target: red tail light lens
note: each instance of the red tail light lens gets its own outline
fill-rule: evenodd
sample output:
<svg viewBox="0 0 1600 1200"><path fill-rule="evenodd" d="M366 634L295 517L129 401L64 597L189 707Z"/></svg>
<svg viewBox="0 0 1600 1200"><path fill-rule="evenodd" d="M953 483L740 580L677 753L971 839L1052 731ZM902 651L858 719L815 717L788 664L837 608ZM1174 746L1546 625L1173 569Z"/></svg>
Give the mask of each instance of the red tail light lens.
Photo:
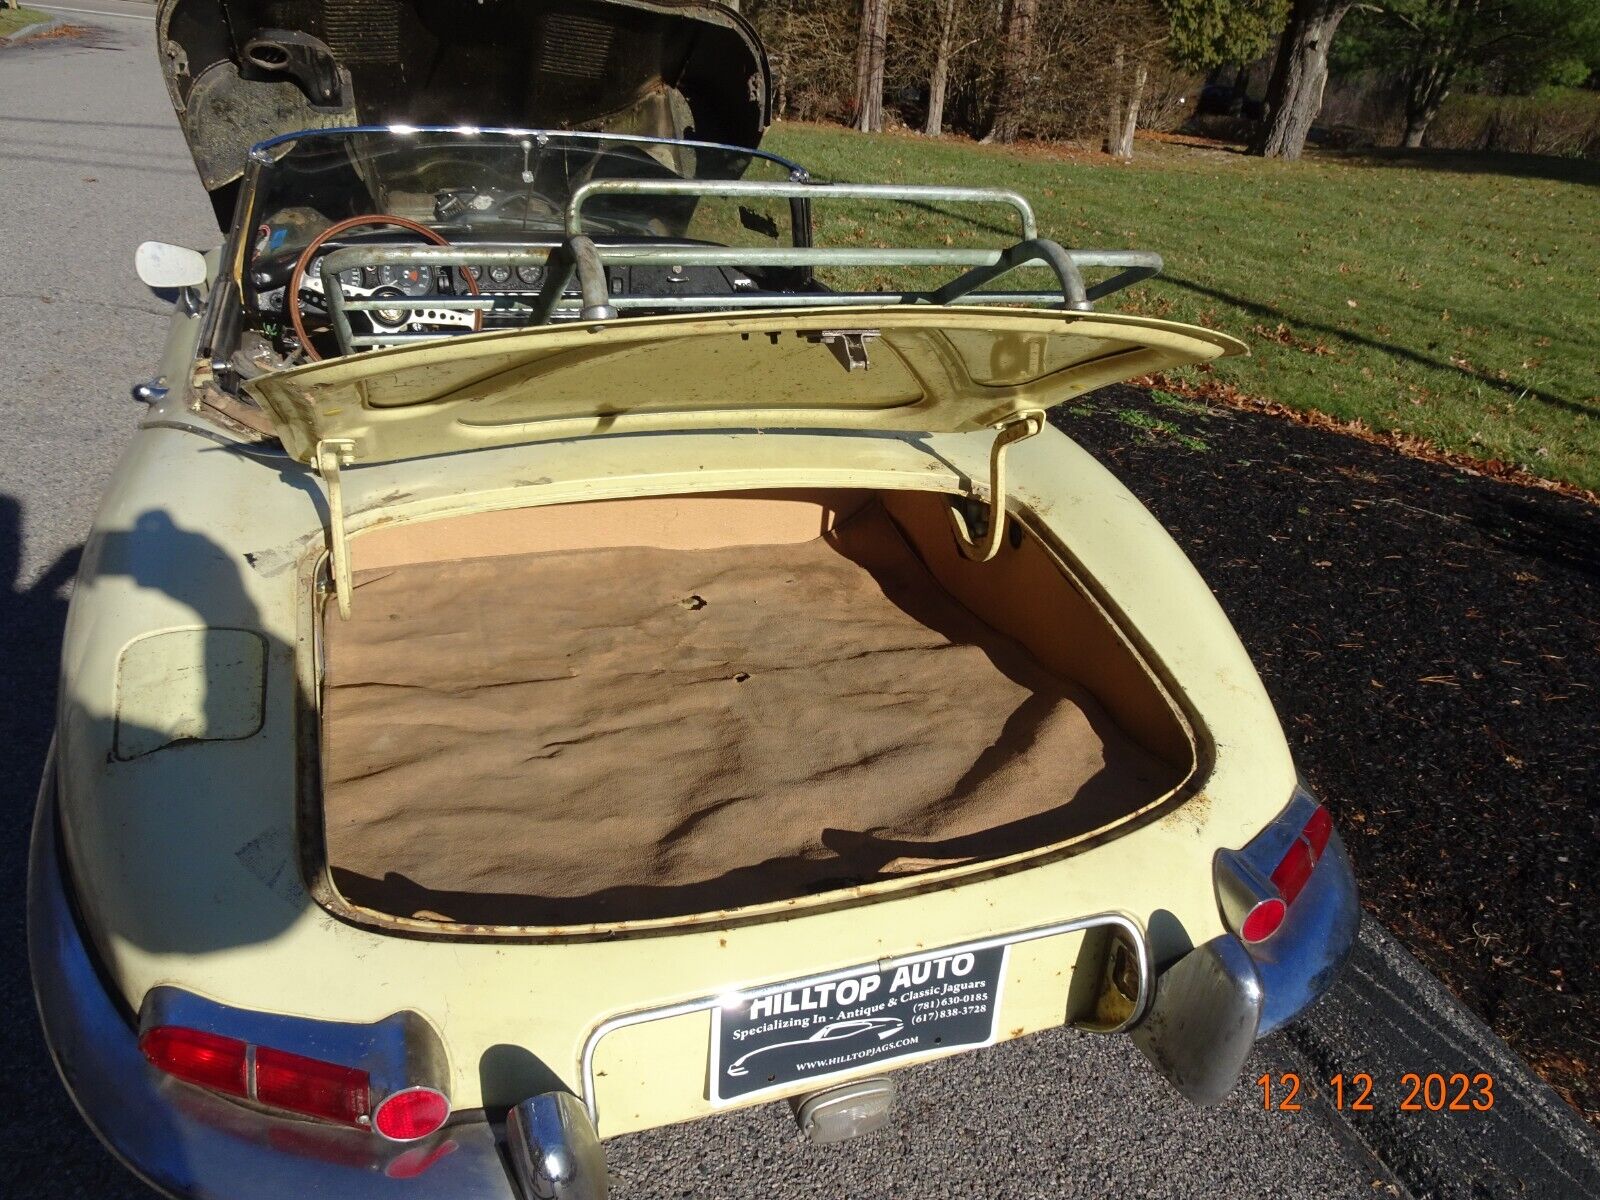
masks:
<svg viewBox="0 0 1600 1200"><path fill-rule="evenodd" d="M1286 904L1293 904L1310 877L1316 861L1308 844L1302 836L1293 843L1272 874L1271 879Z"/></svg>
<svg viewBox="0 0 1600 1200"><path fill-rule="evenodd" d="M255 1099L261 1104L348 1125L363 1125L369 1111L369 1078L367 1072L260 1046L255 1055Z"/></svg>
<svg viewBox="0 0 1600 1200"><path fill-rule="evenodd" d="M1324 851L1332 832L1331 818L1325 808L1318 806L1302 831L1302 835L1309 844L1315 858L1319 859Z"/></svg>
<svg viewBox="0 0 1600 1200"><path fill-rule="evenodd" d="M348 1126L367 1126L370 1109L370 1080L368 1072L263 1046L251 1047L242 1041L205 1031L179 1026L154 1026L141 1035L140 1046L150 1063L178 1079L226 1094L258 1102L265 1106Z"/></svg>
<svg viewBox="0 0 1600 1200"><path fill-rule="evenodd" d="M431 1134L442 1126L450 1114L450 1104L445 1096L431 1088L417 1087L391 1094L379 1106L373 1116L373 1124L379 1133L393 1141L411 1141Z"/></svg>
<svg viewBox="0 0 1600 1200"><path fill-rule="evenodd" d="M1254 906L1242 921L1240 928L1240 935L1246 942L1253 943L1262 941L1274 933L1281 924L1287 912L1287 906L1282 900L1271 898L1262 901Z"/></svg>
<svg viewBox="0 0 1600 1200"><path fill-rule="evenodd" d="M242 1041L198 1030L174 1026L157 1026L146 1031L140 1038L140 1048L150 1062L160 1070L179 1079L234 1096L248 1097L247 1045Z"/></svg>
<svg viewBox="0 0 1600 1200"><path fill-rule="evenodd" d="M1292 905L1309 880L1332 834L1331 819L1325 808L1319 805L1303 827L1301 833L1291 845L1272 873L1271 879L1286 905Z"/></svg>

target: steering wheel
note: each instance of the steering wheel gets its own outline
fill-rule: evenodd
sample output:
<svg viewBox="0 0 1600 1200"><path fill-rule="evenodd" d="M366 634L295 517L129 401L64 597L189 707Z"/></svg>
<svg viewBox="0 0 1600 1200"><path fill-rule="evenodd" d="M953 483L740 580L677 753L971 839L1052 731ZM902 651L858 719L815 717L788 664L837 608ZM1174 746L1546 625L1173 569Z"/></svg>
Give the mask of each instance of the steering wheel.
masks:
<svg viewBox="0 0 1600 1200"><path fill-rule="evenodd" d="M426 225L401 217L385 214L364 214L345 219L330 226L314 237L301 253L291 273L286 290L286 307L293 329L308 360L318 362L322 357L313 344L306 328L302 306L302 290L308 270L330 240L352 229L368 226L394 226L415 234L434 245L447 247L451 244L446 238ZM465 280L470 294L476 296L480 294L479 286L468 271L457 271L457 277ZM471 315L471 327L474 332L482 331L482 310L474 310ZM406 297L397 296L394 308L407 309ZM325 305L330 302L317 290L311 294L319 297Z"/></svg>

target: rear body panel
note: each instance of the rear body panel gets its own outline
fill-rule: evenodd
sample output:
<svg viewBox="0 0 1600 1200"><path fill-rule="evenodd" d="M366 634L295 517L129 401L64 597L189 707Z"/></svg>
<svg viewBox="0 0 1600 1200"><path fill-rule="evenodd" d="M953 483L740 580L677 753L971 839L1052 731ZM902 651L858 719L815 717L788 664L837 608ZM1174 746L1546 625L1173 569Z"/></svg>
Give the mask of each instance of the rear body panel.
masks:
<svg viewBox="0 0 1600 1200"><path fill-rule="evenodd" d="M1117 835L1015 863L983 864L958 879L815 897L751 917L598 939L569 934L513 944L396 936L339 920L317 903L318 878L305 878L298 778L315 729L314 629L299 568L324 547L324 500L314 476L288 459L248 454L198 432L176 398L155 410L114 477L88 547L67 633L60 733L63 831L82 907L110 976L135 1010L150 987L169 983L242 1008L369 1022L406 1006L445 1030L456 1107L513 1102L554 1078L574 1087L588 1034L609 1016L963 943L1107 910L1124 913L1147 930L1158 963L1223 933L1209 866L1214 847L1245 844L1282 806L1295 777L1274 713L1246 656L1203 582L1153 518L1089 456L1052 430L1014 448L1012 508L1069 554L1202 734L1200 776L1169 803ZM986 470L987 434L920 437L748 434L589 438L573 443L506 447L345 472L351 530L443 513L656 493L811 487L962 491ZM126 761L114 757L123 648L157 630L249 630L261 640L264 682L259 732L223 740L193 733ZM617 1031L595 1052L600 1129L606 1136L706 1113L710 1016L699 1012ZM997 1028L1004 1038L1063 1023L1078 934L1027 943L1010 951Z"/></svg>

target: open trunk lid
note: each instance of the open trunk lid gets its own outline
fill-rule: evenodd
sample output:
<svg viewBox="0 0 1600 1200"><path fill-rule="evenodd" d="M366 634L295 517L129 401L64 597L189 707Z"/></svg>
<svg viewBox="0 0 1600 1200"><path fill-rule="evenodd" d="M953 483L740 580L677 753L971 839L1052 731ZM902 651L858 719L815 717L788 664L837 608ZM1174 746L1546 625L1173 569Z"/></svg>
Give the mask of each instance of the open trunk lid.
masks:
<svg viewBox="0 0 1600 1200"><path fill-rule="evenodd" d="M597 435L699 429L837 429L944 434L994 428L1127 378L1246 351L1243 342L1208 329L1128 315L970 307L884 306L751 314L673 316L558 325L421 343L315 363L256 379L245 387L271 414L286 449L301 462L316 462L320 443L337 443L344 464L366 464L481 448Z"/></svg>

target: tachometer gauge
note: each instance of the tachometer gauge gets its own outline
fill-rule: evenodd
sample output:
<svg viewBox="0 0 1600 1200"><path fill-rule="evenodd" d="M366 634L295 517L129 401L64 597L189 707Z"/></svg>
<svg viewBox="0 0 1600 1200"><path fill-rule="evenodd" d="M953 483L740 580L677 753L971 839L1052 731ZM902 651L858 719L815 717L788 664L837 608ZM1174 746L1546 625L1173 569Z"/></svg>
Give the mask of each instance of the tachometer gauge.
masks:
<svg viewBox="0 0 1600 1200"><path fill-rule="evenodd" d="M519 266L516 270L518 280L523 284L529 286L537 286L542 283L543 273L543 268L539 266Z"/></svg>

